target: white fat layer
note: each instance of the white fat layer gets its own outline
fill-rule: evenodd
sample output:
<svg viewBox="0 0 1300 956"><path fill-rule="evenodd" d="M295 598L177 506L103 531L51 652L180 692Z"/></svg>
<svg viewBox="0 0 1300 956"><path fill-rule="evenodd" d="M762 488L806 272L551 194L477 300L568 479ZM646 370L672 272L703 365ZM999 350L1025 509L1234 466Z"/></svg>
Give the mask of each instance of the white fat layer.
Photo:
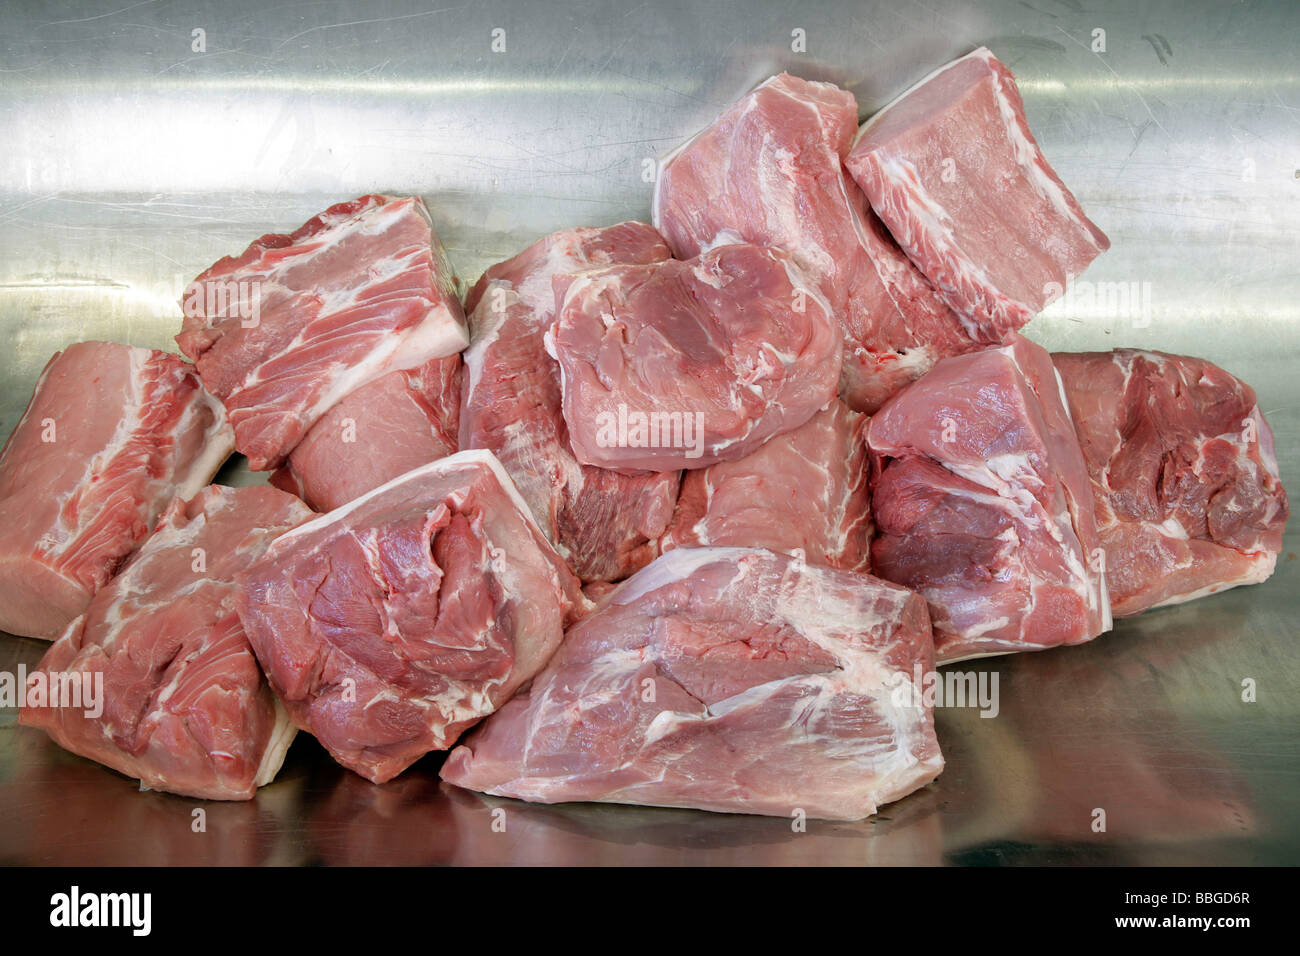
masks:
<svg viewBox="0 0 1300 956"><path fill-rule="evenodd" d="M1177 518L1170 517L1161 522L1152 526L1161 537L1185 541L1191 540L1185 528Z"/></svg>
<svg viewBox="0 0 1300 956"><path fill-rule="evenodd" d="M946 273L972 278L983 288L997 288L985 267L969 256L956 241L955 226L946 209L925 190L915 165L903 157L878 151L868 157L884 177L909 196L908 215L896 224L895 238L904 249L915 250L923 245L934 249L938 258L946 264ZM949 281L937 281L935 286L948 294L949 304L971 338L980 338L980 329L975 317L968 309L957 309L952 304L958 290Z"/></svg>
<svg viewBox="0 0 1300 956"><path fill-rule="evenodd" d="M926 345L924 346L909 346L905 353L896 353L897 358L896 367L900 370L905 372L913 379L919 376L934 366L940 357L936 347ZM859 353L866 353L866 349L854 349Z"/></svg>
<svg viewBox="0 0 1300 956"><path fill-rule="evenodd" d="M495 455L488 450L474 449L459 452L418 467L395 478L342 506L294 528L276 539L274 547L281 549L298 536L310 534L341 522L368 502L404 484L420 481L424 477L480 467L486 467L496 479L522 517L544 540L548 540L514 483Z"/></svg>
<svg viewBox="0 0 1300 956"><path fill-rule="evenodd" d="M305 413L308 422L314 422L350 393L390 372L417 367L433 359L455 354L468 346L468 334L446 306L439 306L421 322L403 335L389 335L361 361L349 366L346 371L332 380L331 385Z"/></svg>
<svg viewBox="0 0 1300 956"><path fill-rule="evenodd" d="M946 657L938 663L939 667L969 661L987 658L1006 656L1013 653L1018 653L1029 650L1046 649L1033 645L1018 643L1015 648L1011 648L973 653L950 658Z"/></svg>
<svg viewBox="0 0 1300 956"><path fill-rule="evenodd" d="M1049 203L1058 214L1072 223L1078 233L1100 253L1101 248L1096 242L1088 222L1079 215L1069 201L1067 193L1059 183L1045 171L1038 161L1041 157L1040 151L1027 137L1021 125L1021 118L1007 95L998 77L994 75L993 92L1003 124L1013 148L1014 157L1026 180L1038 195Z"/></svg>
<svg viewBox="0 0 1300 956"><path fill-rule="evenodd" d="M718 231L709 241L699 244L701 255L718 248L730 245L743 244L745 240L740 235L730 228L725 228Z"/></svg>
<svg viewBox="0 0 1300 956"><path fill-rule="evenodd" d="M177 429L182 433L189 428L191 420L206 411L211 415L211 422L205 430L201 452L186 469L176 474L176 495L187 500L200 492L211 480L234 451L236 435L227 418L224 406L199 384L198 396L187 409Z"/></svg>
<svg viewBox="0 0 1300 956"><path fill-rule="evenodd" d="M522 276L515 290L518 300L531 310L535 317L553 316L556 306L553 280L555 276L576 273L598 266L586 260L580 249L581 238L573 232L568 232L548 246L545 257Z"/></svg>
<svg viewBox="0 0 1300 956"><path fill-rule="evenodd" d="M508 296L511 304L519 299L508 283L498 280L492 280L488 284L474 312L471 323L472 336L468 345L461 355L466 377L466 404L473 403L476 389L481 382L486 354L499 340L500 332L505 320L505 310L498 311L485 305L497 294Z"/></svg>
<svg viewBox="0 0 1300 956"><path fill-rule="evenodd" d="M1275 453L1275 447L1272 441L1265 441L1264 437L1271 434L1271 430L1265 421L1259 409L1256 405L1251 412L1249 418L1253 421L1258 438L1254 445L1268 474L1276 480L1280 480L1279 466ZM1236 437L1236 444L1241 445L1239 433Z"/></svg>
<svg viewBox="0 0 1300 956"><path fill-rule="evenodd" d="M830 303L820 291L817 283L813 280L789 258L780 258L780 262L793 289L804 293L806 297L816 303L823 314L834 321L835 312ZM798 357L793 353L776 353L782 355L786 364L792 364Z"/></svg>
<svg viewBox="0 0 1300 956"><path fill-rule="evenodd" d="M291 744L297 732L297 728L293 725L286 710L278 697L274 697L275 720L268 744L263 754L254 782L255 787L265 786L273 780L281 768Z"/></svg>
<svg viewBox="0 0 1300 956"><path fill-rule="evenodd" d="M987 618L974 625L963 627L960 636L962 642L970 641L980 638L985 634L997 631L1010 625L1012 620L1006 615L998 618Z"/></svg>
<svg viewBox="0 0 1300 956"><path fill-rule="evenodd" d="M1181 604L1237 587L1261 583L1271 576L1276 568L1277 554L1269 552L1262 552L1254 556L1248 571L1231 580L1219 581L1201 588L1169 596L1151 607L1171 606Z"/></svg>

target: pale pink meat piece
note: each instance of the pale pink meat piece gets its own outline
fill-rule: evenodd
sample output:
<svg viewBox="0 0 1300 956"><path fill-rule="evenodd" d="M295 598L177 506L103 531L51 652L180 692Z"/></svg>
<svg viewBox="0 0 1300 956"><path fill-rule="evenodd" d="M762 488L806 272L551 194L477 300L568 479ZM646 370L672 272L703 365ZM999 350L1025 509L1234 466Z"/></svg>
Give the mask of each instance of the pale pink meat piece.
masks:
<svg viewBox="0 0 1300 956"><path fill-rule="evenodd" d="M457 452L462 366L460 354L431 360L418 368L392 372L356 390L325 413L290 454L285 464L270 477L270 484L303 498L315 511L330 511L410 470Z"/></svg>
<svg viewBox="0 0 1300 956"><path fill-rule="evenodd" d="M204 390L192 365L169 353L104 342L81 342L58 353L45 366L28 407L0 453L0 526L5 530L0 555L0 629L24 636L52 639L85 609L94 593L139 544L174 497L195 495L212 477L233 451L233 435L219 403Z"/></svg>
<svg viewBox="0 0 1300 956"><path fill-rule="evenodd" d="M646 223L626 222L611 227L568 229L542 238L515 257L490 267L471 292L466 305L470 312L471 343L464 353L463 403L460 418L460 447L489 449L496 455L559 553L585 582L622 579L654 558L676 501L680 476L677 471L625 474L577 462L563 418L559 366L545 351L544 336L555 315L554 279L569 273L616 264L653 263L672 257L658 233Z"/></svg>
<svg viewBox="0 0 1300 956"><path fill-rule="evenodd" d="M1027 123L1022 100L1010 70L983 47L931 74L871 118L862 128L845 164L901 248L965 322L998 339L1021 327L1064 292L1067 283L1110 246L1107 237L1088 217L1044 157Z"/></svg>
<svg viewBox="0 0 1300 956"><path fill-rule="evenodd" d="M264 235L238 256L221 259L193 281L181 303L186 315L177 341L182 351L195 361L205 385L224 403L236 435L236 446L256 471L277 468L317 420L346 395L388 372L418 367L429 360L459 352L469 341L454 278L422 199L369 195L333 206L289 235Z"/></svg>
<svg viewBox="0 0 1300 956"><path fill-rule="evenodd" d="M868 485L869 471L865 435L868 418L836 400L799 428L772 439L745 458L686 473L671 525L662 542L662 548L711 546L760 547L786 554L801 553L809 562L855 571L868 571L871 522Z"/></svg>
<svg viewBox="0 0 1300 956"><path fill-rule="evenodd" d="M467 450L417 469L281 536L243 576L239 611L258 659L297 727L312 733L339 763L377 783L393 778L426 753L451 746L462 732L491 712L540 670L560 643L566 623L587 609L578 582L546 540L498 462L489 452Z"/></svg>
<svg viewBox="0 0 1300 956"><path fill-rule="evenodd" d="M652 219L679 258L690 258L722 243L745 242L778 247L790 253L803 271L819 284L844 329L840 395L853 410L872 412L897 390L925 372L937 359L997 342L977 325L960 321L884 230L842 165L857 129L857 104L851 93L836 86L780 74L766 81L723 112L715 122L663 161L655 189Z"/></svg>
<svg viewBox="0 0 1300 956"><path fill-rule="evenodd" d="M528 688L500 709L448 756L442 778L461 787L534 802L590 801L699 808L703 810L858 820L933 780L943 768L930 708L919 686L933 669L933 647L925 603L918 595L866 575L812 565L761 549L699 548L669 551L603 598L598 610L570 629L560 650Z"/></svg>
<svg viewBox="0 0 1300 956"><path fill-rule="evenodd" d="M246 800L277 774L295 732L284 710L276 701L254 657L235 610L236 575L261 554L274 537L311 516L309 508L294 497L268 487L229 488L210 485L188 501L176 498L140 549L50 648L27 687L27 699L38 705L21 708L20 723L45 730L60 746L136 778L149 788L205 799ZM33 698L38 682L51 687L69 677L81 682L82 699ZM102 682L97 713L86 707L91 682Z"/></svg>
<svg viewBox="0 0 1300 956"><path fill-rule="evenodd" d="M1088 464L1114 614L1125 617L1156 606L1179 603L1236 586L1262 582L1275 570L1290 502L1280 481L1272 431L1260 413L1253 388L1206 360L1149 351L1122 349L1111 352L1054 354Z"/></svg>
<svg viewBox="0 0 1300 956"><path fill-rule="evenodd" d="M1019 336L1011 345L942 360L923 378L898 394L870 421L867 438L873 461L872 505L876 528L871 557L875 574L919 592L929 601L938 661L943 662L1085 642L1110 629L1111 616L1103 570L1104 562L1087 468L1049 353Z"/></svg>
<svg viewBox="0 0 1300 956"><path fill-rule="evenodd" d="M667 471L698 468L746 456L771 437L801 426L834 397L838 379L842 333L827 302L784 252L745 244L729 244L687 261L672 260L648 265L616 265L557 279L558 310L545 344L561 368L562 408L571 446L578 461L611 469Z"/></svg>

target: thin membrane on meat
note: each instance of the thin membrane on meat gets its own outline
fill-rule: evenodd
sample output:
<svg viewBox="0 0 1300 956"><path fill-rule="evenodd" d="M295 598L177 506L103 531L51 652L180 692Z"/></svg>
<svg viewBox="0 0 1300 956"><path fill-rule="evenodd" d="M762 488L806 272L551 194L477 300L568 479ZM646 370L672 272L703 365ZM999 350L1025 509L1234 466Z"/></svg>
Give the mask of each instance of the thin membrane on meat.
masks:
<svg viewBox="0 0 1300 956"><path fill-rule="evenodd" d="M598 801L843 820L859 820L935 779L943 766L926 697L917 691L933 668L933 647L925 603L918 595L869 576L815 565L761 549L685 548L666 553L602 599L597 610L570 629L560 650L532 684L491 717L448 756L442 778L467 789L541 803Z"/></svg>

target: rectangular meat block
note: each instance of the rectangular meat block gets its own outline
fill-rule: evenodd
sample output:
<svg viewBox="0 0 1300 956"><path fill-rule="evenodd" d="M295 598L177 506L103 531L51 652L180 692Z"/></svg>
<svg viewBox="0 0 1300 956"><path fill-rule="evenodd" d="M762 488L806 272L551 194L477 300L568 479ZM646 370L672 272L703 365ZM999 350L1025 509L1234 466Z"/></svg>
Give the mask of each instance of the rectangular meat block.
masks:
<svg viewBox="0 0 1300 956"><path fill-rule="evenodd" d="M133 552L175 496L193 497L212 477L233 451L234 436L219 403L204 390L192 365L169 353L104 342L81 342L54 355L41 374L28 407L0 453L0 527L5 530L0 552L0 629L24 636L53 639L81 612L126 556Z"/></svg>
<svg viewBox="0 0 1300 956"><path fill-rule="evenodd" d="M276 469L320 417L348 394L388 372L418 367L429 360L459 352L469 341L453 275L422 199L369 195L331 207L289 235L264 235L239 256L220 260L192 282L182 302L186 317L176 342L196 363L205 385L224 402L236 435L236 446L256 471Z"/></svg>
<svg viewBox="0 0 1300 956"><path fill-rule="evenodd" d="M1272 434L1248 385L1206 360L1149 351L1122 349L1111 352L1054 354L1089 469L1114 615L1128 616L1156 606L1179 603L1239 585L1259 583L1273 574L1289 512L1289 501L1280 481Z"/></svg>
<svg viewBox="0 0 1300 956"><path fill-rule="evenodd" d="M462 366L460 354L434 359L417 368L391 372L352 392L321 417L270 479L270 484L303 498L315 511L330 511L412 469L457 452Z"/></svg>
<svg viewBox="0 0 1300 956"><path fill-rule="evenodd" d="M708 546L760 547L786 554L800 553L811 563L864 572L869 571L869 540L871 528L868 482L869 470L865 436L868 419L835 399L829 406L798 428L770 440L753 453L741 459L686 473L671 524L661 543L663 548Z"/></svg>
<svg viewBox="0 0 1300 956"><path fill-rule="evenodd" d="M722 243L745 242L782 248L820 286L844 329L840 395L853 410L873 412L893 393L922 374L939 358L997 342L978 324L961 322L887 234L842 165L857 129L857 104L852 94L833 85L780 74L766 81L723 112L714 123L662 161L653 199L653 219L678 258L688 259Z"/></svg>
<svg viewBox="0 0 1300 956"><path fill-rule="evenodd" d="M1019 336L1012 345L943 360L923 378L898 394L871 420L867 435L873 466L872 506L877 530L871 553L873 570L883 578L919 591L929 602L939 663L1086 642L1112 627L1103 569L1104 561L1086 465L1050 355L1040 347Z"/></svg>
<svg viewBox="0 0 1300 956"><path fill-rule="evenodd" d="M784 252L745 244L729 244L687 261L672 260L646 265L617 265L566 277L555 321L547 334L547 350L560 363L563 418L578 461L611 469L666 471L700 468L746 456L771 437L801 426L836 394L842 335L829 304Z"/></svg>
<svg viewBox="0 0 1300 956"><path fill-rule="evenodd" d="M680 476L677 471L625 474L577 462L562 415L559 366L545 351L544 336L555 316L554 279L569 273L616 264L647 264L671 258L670 251L653 227L636 221L608 227L568 229L542 238L515 257L490 267L469 294L471 343L466 352L460 430L461 449L482 448L495 453L559 553L583 581L618 580L653 560L676 499Z"/></svg>
<svg viewBox="0 0 1300 956"><path fill-rule="evenodd" d="M278 772L295 731L260 671L235 610L235 575L259 556L274 537L311 516L310 510L294 497L268 487L229 488L211 485L190 500L176 499L141 548L49 649L29 683L19 723L45 730L60 746L136 778L148 788L204 799L249 799ZM57 698L55 687L71 689L80 684L81 701ZM97 706L85 706L93 683L100 687Z"/></svg>
<svg viewBox="0 0 1300 956"><path fill-rule="evenodd" d="M896 241L957 314L995 339L1018 329L1064 292L1065 286L1110 245L1106 235L1091 221L1045 159L1029 128L1012 72L983 47L931 74L872 117L862 128L845 164Z"/></svg>
<svg viewBox="0 0 1300 956"><path fill-rule="evenodd" d="M489 452L468 450L416 469L281 537L244 574L240 613L257 657L297 726L313 734L338 762L377 783L391 779L427 752L449 747L463 731L494 710L544 665L560 642L567 621L587 608L578 582L546 540L499 463Z"/></svg>
<svg viewBox="0 0 1300 956"><path fill-rule="evenodd" d="M506 704L448 756L442 778L464 788L536 802L592 801L696 808L714 811L857 820L929 783L943 768L930 708L919 686L933 668L933 647L925 604L919 596L866 575L817 566L760 549L700 548L669 551L603 598L598 610L570 629L558 653L525 691Z"/></svg>

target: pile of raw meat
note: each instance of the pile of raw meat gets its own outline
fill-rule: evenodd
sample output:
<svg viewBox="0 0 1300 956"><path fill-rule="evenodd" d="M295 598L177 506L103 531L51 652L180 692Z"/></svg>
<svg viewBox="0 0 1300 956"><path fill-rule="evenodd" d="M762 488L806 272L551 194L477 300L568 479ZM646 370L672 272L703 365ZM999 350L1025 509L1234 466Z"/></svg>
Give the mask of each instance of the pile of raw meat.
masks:
<svg viewBox="0 0 1300 956"><path fill-rule="evenodd" d="M0 458L0 627L54 642L27 686L20 722L153 788L212 800L247 798L275 777L296 730L308 731L340 764L379 784L433 751L447 751L441 777L461 787L532 801L602 801L853 820L932 781L944 767L922 683L939 663L1092 641L1121 616L1266 579L1274 568L1288 511L1269 428L1248 385L1201 359L1134 350L1051 355L1018 332L1109 244L1038 150L1011 73L983 48L934 73L861 126L850 92L782 74L763 83L660 164L651 223L562 230L487 270L463 301L422 200L371 195L333 206L291 234L266 236L208 269L187 289L176 355L102 342L75 343L51 359ZM270 485L232 489L209 483L235 451ZM103 707L89 709L76 691L102 680Z"/></svg>

